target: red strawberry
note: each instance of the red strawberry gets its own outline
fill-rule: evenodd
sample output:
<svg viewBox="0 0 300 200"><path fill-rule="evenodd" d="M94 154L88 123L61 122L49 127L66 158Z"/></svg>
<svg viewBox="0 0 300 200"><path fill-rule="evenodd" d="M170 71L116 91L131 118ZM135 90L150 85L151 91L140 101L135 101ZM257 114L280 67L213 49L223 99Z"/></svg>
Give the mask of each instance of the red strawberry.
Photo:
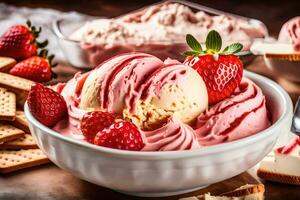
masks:
<svg viewBox="0 0 300 200"><path fill-rule="evenodd" d="M187 57L184 63L185 64L192 67L200 74L204 81L206 85L208 93L209 105L217 103L231 95L240 83L243 75L243 65L241 61L238 57L233 54L239 52L243 47L241 44L237 43L231 45L227 47L221 52L219 54L222 44L222 40L219 34L215 31L211 31L208 35L206 39L206 49L204 52L200 44L193 36L189 35L186 37L188 45L192 48L193 51L188 51L183 54L189 57Z"/></svg>
<svg viewBox="0 0 300 200"><path fill-rule="evenodd" d="M116 118L120 118L116 115L108 112L95 111L93 112L89 112L85 114L81 120L80 125L81 130L87 141L93 143L95 137L98 132L103 130L103 129L108 127L114 123Z"/></svg>
<svg viewBox="0 0 300 200"><path fill-rule="evenodd" d="M37 83L37 84L33 85L30 92L29 92L27 101L28 103L29 109L33 116L39 121L43 124L49 127L53 126L64 117L67 115L67 108L66 103L63 97L58 93L51 89L46 87L41 84Z"/></svg>
<svg viewBox="0 0 300 200"><path fill-rule="evenodd" d="M5 56L14 58L18 60L21 60L37 54L37 51L38 47L43 47L47 45L47 41L40 43L37 42L36 39L41 31L41 27L37 30L33 25L32 27L30 22L26 22L28 26L20 25L13 26L8 29L0 38L0 56Z"/></svg>
<svg viewBox="0 0 300 200"><path fill-rule="evenodd" d="M94 140L94 144L101 146L117 149L127 150L138 151L142 149L145 145L143 141L142 137L137 127L133 124L129 122L125 121L120 121L111 125L110 127L98 132Z"/></svg>
<svg viewBox="0 0 300 200"><path fill-rule="evenodd" d="M52 55L47 58L47 52L48 51L44 50L40 53L44 55L42 56L33 56L22 61L18 63L11 69L9 73L13 75L25 78L37 82L46 82L50 81L52 77L55 77L55 75L50 68L55 66L50 64L53 57Z"/></svg>

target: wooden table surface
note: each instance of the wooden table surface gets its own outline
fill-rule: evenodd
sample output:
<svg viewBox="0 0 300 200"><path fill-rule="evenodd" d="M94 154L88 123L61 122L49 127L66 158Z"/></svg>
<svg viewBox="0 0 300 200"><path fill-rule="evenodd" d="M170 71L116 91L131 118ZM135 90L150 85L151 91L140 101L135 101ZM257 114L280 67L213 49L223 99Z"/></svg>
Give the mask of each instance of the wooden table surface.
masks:
<svg viewBox="0 0 300 200"><path fill-rule="evenodd" d="M45 200L63 200L82 199L86 200L101 199L126 200L133 199L146 199L144 198L137 198L120 194L111 190L103 188L79 179L68 173L60 169L53 164L49 164L41 167L37 167L6 175L0 177L0 200L7 200L15 199L20 200L34 200L38 199ZM267 24L271 34L276 35L280 28L282 23L293 16L300 15L300 7L298 1L289 1L289 3L279 3L282 1L258 1L242 3L241 1L235 1L224 1L220 2L206 1L200 2L206 5L227 11L246 16L257 18L263 21ZM81 1L64 1L64 4L59 4L59 1L6 1L20 6L41 7L50 7L62 10L78 10L88 14L111 16L115 16L155 1L111 1L89 1L89 4L82 4ZM254 169L252 169L228 180L212 185L204 189L188 194L164 198L152 198L155 199L177 199L180 197L201 194L208 191L215 195L235 188L247 183L256 183L261 181L255 175ZM277 74L267 69L261 57L257 57L248 68L248 70L262 74L274 80L283 86L288 91L294 103L300 94L300 84L290 82L282 78ZM296 186L292 186L278 183L265 182L266 190L265 196L267 200L300 199L300 188ZM70 65L60 64L55 70L59 76L59 80L68 80L77 70Z"/></svg>

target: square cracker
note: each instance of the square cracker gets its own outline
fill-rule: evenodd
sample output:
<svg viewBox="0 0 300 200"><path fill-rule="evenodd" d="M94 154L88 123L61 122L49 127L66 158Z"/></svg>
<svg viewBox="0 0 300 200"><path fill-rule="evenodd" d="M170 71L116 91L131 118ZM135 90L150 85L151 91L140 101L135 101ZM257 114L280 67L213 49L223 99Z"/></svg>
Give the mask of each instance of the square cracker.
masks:
<svg viewBox="0 0 300 200"><path fill-rule="evenodd" d="M0 122L0 143L1 143L17 139L24 136L24 131L15 127L11 125Z"/></svg>
<svg viewBox="0 0 300 200"><path fill-rule="evenodd" d="M5 73L0 72L0 86L7 89L17 93L21 91L24 91L29 92L31 88L31 87L34 82L30 80L15 76Z"/></svg>
<svg viewBox="0 0 300 200"><path fill-rule="evenodd" d="M26 133L30 133L29 126L28 127L28 122L23 111L18 110L17 112L16 110L16 116L14 121L10 121L9 123L18 128L22 130Z"/></svg>
<svg viewBox="0 0 300 200"><path fill-rule="evenodd" d="M25 136L17 139L15 140L9 141L2 144L0 144L0 149L6 150L10 149L11 150L28 149L37 149L38 147L33 138L31 134L25 134Z"/></svg>
<svg viewBox="0 0 300 200"><path fill-rule="evenodd" d="M9 150L1 150L0 153L0 173L7 173L15 171L22 169L31 167L47 163L49 162L48 158L43 153L40 149L28 149L26 150L11 151Z"/></svg>
<svg viewBox="0 0 300 200"><path fill-rule="evenodd" d="M0 72L0 87L4 88L15 93L16 95L17 106L22 109L26 100L29 90L30 92L31 87L34 83L33 81L19 77L15 76L5 73Z"/></svg>
<svg viewBox="0 0 300 200"><path fill-rule="evenodd" d="M12 92L10 92L3 88L0 88L0 120L7 120L12 121L15 119L16 115L16 95Z"/></svg>
<svg viewBox="0 0 300 200"><path fill-rule="evenodd" d="M0 57L0 72L7 72L16 64L16 60L12 58L8 57Z"/></svg>

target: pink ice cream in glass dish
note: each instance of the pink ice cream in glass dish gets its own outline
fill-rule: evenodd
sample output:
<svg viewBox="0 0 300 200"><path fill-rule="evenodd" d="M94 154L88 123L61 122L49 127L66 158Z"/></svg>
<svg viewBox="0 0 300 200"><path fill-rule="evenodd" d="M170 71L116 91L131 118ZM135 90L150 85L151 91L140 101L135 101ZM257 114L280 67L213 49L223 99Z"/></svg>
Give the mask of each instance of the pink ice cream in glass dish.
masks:
<svg viewBox="0 0 300 200"><path fill-rule="evenodd" d="M207 8L198 4L182 1L165 1L113 18L109 18L91 19L87 21L78 23L73 21L60 20L53 24L53 30L64 53L69 62L76 67L83 68L94 68L100 63L115 55L124 53L137 52L144 52L155 56L162 60L169 58L175 59L182 62L184 58L181 53L189 48L185 43L185 35L189 33L193 34L201 43L205 43L205 37L210 30L216 30L222 35L224 47L228 45L232 41L237 41L243 44L243 48L239 55L247 63L251 62L253 57L249 50L250 46L254 40L264 38L268 36L268 32L265 25L261 22L257 20L239 16L232 14ZM73 55L77 55L75 59Z"/></svg>

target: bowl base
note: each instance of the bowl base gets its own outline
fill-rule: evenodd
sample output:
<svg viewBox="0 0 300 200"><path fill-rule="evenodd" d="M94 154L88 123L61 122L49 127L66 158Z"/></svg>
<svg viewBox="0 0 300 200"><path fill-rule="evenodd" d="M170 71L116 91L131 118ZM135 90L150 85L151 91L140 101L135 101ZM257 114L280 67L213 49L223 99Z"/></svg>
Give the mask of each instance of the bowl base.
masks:
<svg viewBox="0 0 300 200"><path fill-rule="evenodd" d="M205 185L205 186L198 187L190 189L174 191L175 192L129 192L118 190L114 190L120 193L122 193L128 195L140 197L164 197L178 195L191 192L202 189L208 186L209 185Z"/></svg>

